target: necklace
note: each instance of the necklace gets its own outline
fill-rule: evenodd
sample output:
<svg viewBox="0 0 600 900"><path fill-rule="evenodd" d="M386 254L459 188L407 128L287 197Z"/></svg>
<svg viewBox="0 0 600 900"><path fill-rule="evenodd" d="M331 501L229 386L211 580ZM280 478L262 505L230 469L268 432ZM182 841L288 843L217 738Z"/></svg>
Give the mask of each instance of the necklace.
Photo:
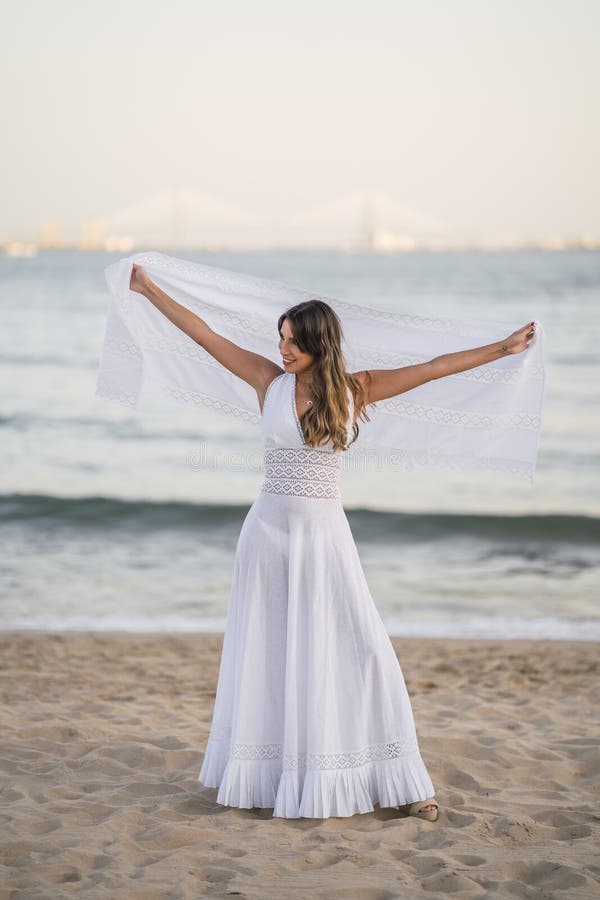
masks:
<svg viewBox="0 0 600 900"><path fill-rule="evenodd" d="M312 393L312 387L313 381L307 382L302 382L296 375L296 382L304 387L308 387ZM313 406L313 400L308 399L298 398L308 406Z"/></svg>

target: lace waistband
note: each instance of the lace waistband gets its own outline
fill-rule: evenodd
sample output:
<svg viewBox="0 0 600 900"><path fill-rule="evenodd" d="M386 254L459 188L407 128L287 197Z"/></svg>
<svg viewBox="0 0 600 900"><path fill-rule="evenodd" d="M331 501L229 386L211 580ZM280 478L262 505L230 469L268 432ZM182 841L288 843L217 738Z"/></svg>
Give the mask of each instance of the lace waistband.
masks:
<svg viewBox="0 0 600 900"><path fill-rule="evenodd" d="M320 451L314 448L272 448L264 450L264 477L262 491L267 493L319 498L340 499L341 495L338 483L338 474L341 468L341 454L337 453Z"/></svg>

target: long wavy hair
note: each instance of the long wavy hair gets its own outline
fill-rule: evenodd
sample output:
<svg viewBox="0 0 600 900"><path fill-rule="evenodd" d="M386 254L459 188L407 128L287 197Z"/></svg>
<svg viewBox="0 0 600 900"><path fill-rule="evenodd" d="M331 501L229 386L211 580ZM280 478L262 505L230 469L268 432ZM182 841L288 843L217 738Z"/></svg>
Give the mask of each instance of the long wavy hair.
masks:
<svg viewBox="0 0 600 900"><path fill-rule="evenodd" d="M306 444L317 447L331 439L334 450L345 450L357 439L359 432L358 417L370 422L366 409L366 393L360 381L347 371L342 346L343 332L341 322L336 312L324 301L315 299L302 302L282 313L278 320L278 333L287 318L293 333L294 340L300 350L314 357L312 372L313 405L299 418ZM352 394L357 420L353 426L350 441L346 430L350 411L348 387ZM370 381L370 372L366 376Z"/></svg>

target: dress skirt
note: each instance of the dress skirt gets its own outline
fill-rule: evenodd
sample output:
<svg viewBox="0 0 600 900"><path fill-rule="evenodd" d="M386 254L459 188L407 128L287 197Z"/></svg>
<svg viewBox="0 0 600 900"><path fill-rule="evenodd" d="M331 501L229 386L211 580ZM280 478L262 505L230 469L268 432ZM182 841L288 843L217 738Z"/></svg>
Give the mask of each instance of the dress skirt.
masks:
<svg viewBox="0 0 600 900"><path fill-rule="evenodd" d="M420 753L410 701L399 662L369 590L341 499L298 496L261 492L243 520L235 556L232 586L211 729L198 781L208 787L218 788L217 802L228 806L273 808L273 816L323 818L373 811L375 802L384 808L433 797L434 789Z"/></svg>

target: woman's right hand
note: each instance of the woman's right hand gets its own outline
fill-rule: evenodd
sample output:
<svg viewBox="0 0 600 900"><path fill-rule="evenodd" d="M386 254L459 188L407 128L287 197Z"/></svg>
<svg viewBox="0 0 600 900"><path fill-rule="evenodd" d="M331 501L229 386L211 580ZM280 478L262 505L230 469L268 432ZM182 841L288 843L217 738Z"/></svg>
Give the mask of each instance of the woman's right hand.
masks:
<svg viewBox="0 0 600 900"><path fill-rule="evenodd" d="M151 280L145 270L141 266L133 263L129 287L132 291L144 294L148 287L152 284Z"/></svg>

